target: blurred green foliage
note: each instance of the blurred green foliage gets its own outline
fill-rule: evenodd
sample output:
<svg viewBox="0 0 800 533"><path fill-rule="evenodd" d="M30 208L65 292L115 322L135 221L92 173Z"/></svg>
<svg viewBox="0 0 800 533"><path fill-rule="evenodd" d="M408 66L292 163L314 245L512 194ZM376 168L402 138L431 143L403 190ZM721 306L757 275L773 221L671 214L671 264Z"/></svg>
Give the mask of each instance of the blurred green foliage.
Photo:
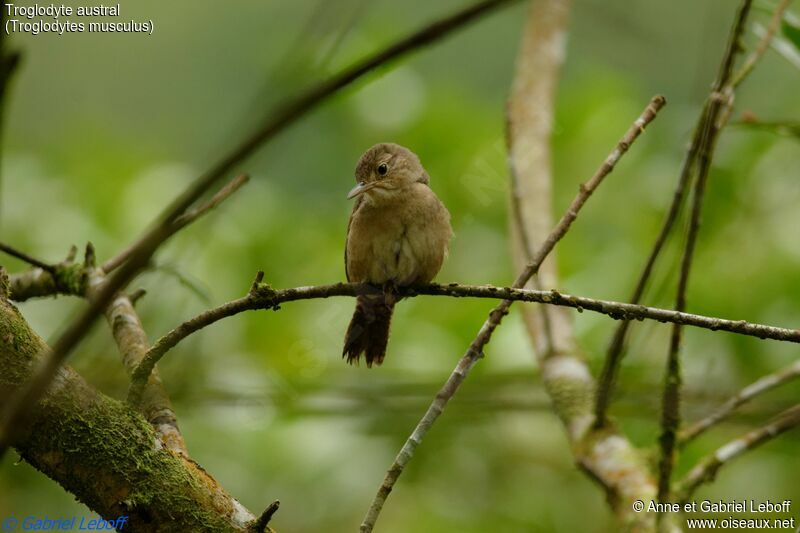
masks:
<svg viewBox="0 0 800 533"><path fill-rule="evenodd" d="M110 257L136 236L178 191L242 138L282 99L464 2L449 1L160 2L122 2L122 18L155 21L153 36L104 34L15 36L11 43L24 54L7 107L0 220L1 239L47 260L61 260L70 245L93 241L101 258ZM152 340L210 305L243 295L259 268L276 288L343 280L342 253L353 167L363 149L386 139L413 147L432 176L432 185L452 213L456 237L439 281L508 284L514 276L509 259L504 112L525 6L503 11L344 90L240 166L254 179L218 210L174 238L157 256L158 267L133 283L150 291L137 307ZM255 312L231 318L189 338L165 358L161 367L192 456L249 508L258 511L278 497L283 503L272 524L283 532L354 531L395 453L480 326L491 302L417 297L398 306L386 364L379 369L350 368L340 360L340 345L354 301L337 299L286 304L279 312ZM588 205L558 249L563 291L619 301L627 298L668 205L691 129L713 79L735 6L731 1L613 2L582 0L574 3L568 58L559 94L554 140L556 182L553 210L560 212L654 93L666 94L669 105ZM548 407L519 315L511 315L392 493L379 525L380 531L608 531L615 527L601 491L574 466L563 430ZM723 133L713 168L689 296L690 311L791 327L800 325L800 189L797 141L762 131L731 127ZM688 329L684 352L686 417L693 421L746 383L795 359L796 346ZM644 322L635 326L612 413L638 446L656 446L659 392L669 327ZM787 435L740 459L698 496L713 498L792 499L800 507L796 435ZM774 122L800 119L799 71L769 51L737 96L737 109ZM26 465L0 463L0 515L69 515L88 511L54 483ZM686 450L679 461L679 475L698 458L797 400L800 386L791 384L762 398ZM122 398L127 382L107 328L100 325L70 362L103 392ZM82 303L61 297L21 305L24 315L43 336L52 337ZM598 370L613 324L606 316L576 314L578 338L593 369ZM681 243L673 238L646 299L653 305L671 306ZM176 270L200 290L199 294L171 275ZM2 263L16 272L25 266L3 256Z"/></svg>

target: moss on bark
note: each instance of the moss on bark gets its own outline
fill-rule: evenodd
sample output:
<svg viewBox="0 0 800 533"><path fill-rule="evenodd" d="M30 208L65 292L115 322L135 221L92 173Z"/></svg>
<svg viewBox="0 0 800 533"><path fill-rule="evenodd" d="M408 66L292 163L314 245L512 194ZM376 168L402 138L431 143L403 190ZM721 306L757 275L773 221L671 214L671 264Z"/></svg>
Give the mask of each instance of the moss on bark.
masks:
<svg viewBox="0 0 800 533"><path fill-rule="evenodd" d="M227 495L211 476L191 460L164 448L145 419L125 404L100 394L69 367L63 367L44 398L34 409L14 446L26 461L71 492L82 502L109 521L121 515L130 516L126 529L133 531L245 531L245 520L253 517ZM6 393L17 389L30 375L38 354L47 348L42 339L31 330L16 308L4 298L0 298L0 388Z"/></svg>

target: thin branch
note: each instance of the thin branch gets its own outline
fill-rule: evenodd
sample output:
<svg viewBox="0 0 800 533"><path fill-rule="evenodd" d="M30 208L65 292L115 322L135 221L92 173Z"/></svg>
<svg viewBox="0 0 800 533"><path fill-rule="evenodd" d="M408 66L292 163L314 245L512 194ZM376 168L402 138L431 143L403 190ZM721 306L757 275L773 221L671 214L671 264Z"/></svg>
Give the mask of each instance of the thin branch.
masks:
<svg viewBox="0 0 800 533"><path fill-rule="evenodd" d="M800 425L800 403L784 411L771 422L744 435L730 442L719 448L712 454L701 460L686 476L680 485L680 500L685 501L691 497L695 490L704 483L713 481L719 469L732 460L746 452L755 448Z"/></svg>
<svg viewBox="0 0 800 533"><path fill-rule="evenodd" d="M778 134L783 136L792 137L796 139L800 139L800 122L782 121L760 121L751 119L730 123L731 126L742 127L763 130Z"/></svg>
<svg viewBox="0 0 800 533"><path fill-rule="evenodd" d="M371 532L386 500L394 485L424 437L440 415L471 369L483 355L483 349L490 340L494 331L508 312L513 300L505 299L494 308L471 344L398 454L388 471L363 521L360 529L362 533ZM655 96L640 116L626 133L592 178L580 186L578 193L556 226L534 255L533 259L515 281L513 288L523 287L538 270L542 263L560 239L566 234L579 211L602 181L613 169L621 157L655 117L661 107L667 102L662 96Z"/></svg>
<svg viewBox="0 0 800 533"><path fill-rule="evenodd" d="M684 446L704 432L720 422L728 418L737 408L758 396L768 391L792 380L800 376L800 360L781 370L762 377L741 390L706 417L696 422L688 428L681 431L678 438L680 446Z"/></svg>
<svg viewBox="0 0 800 533"><path fill-rule="evenodd" d="M752 71L769 47L773 38L780 27L783 16L792 0L780 0L763 35L753 51L749 54L741 68L735 74L730 84L733 89L737 88Z"/></svg>
<svg viewBox="0 0 800 533"><path fill-rule="evenodd" d="M678 183L673 194L673 198L660 230L636 284L632 296L627 300L632 304L638 304L642 298L656 263L679 216L693 172L700 141L700 124L698 124L689 149L683 163ZM595 428L606 427L608 422L607 413L616 379L616 375L624 353L625 340L630 324L630 320L623 320L617 327L607 349L596 395L595 408ZM704 108L701 118L707 113Z"/></svg>
<svg viewBox="0 0 800 533"><path fill-rule="evenodd" d="M712 97L707 100L701 113L688 151L683 163L678 183L674 192L672 201L655 242L629 301L635 304L640 302L661 252L677 220L686 195L686 191L692 180L692 176L703 141L704 125L709 119L710 102L714 95L712 90ZM595 411L595 427L602 427L608 423L607 412L611 399L618 369L624 353L626 335L630 325L630 321L622 321L616 329L608 346L596 396ZM748 58L746 65L734 77L734 81L730 84L734 88L747 77L763 54L762 46L768 46L775 29L770 35L765 34L756 49ZM776 16L778 21L788 4L787 0L782 0L773 17L773 26ZM728 64L728 77L733 64L726 53L721 63L724 70Z"/></svg>
<svg viewBox="0 0 800 533"><path fill-rule="evenodd" d="M562 65L565 61L571 0L540 0L530 4L516 61L514 77L506 107L506 137L510 183L510 219L514 268L521 270L532 260L535 249L546 238L553 226L551 145L556 94ZM547 306L525 306L523 310L523 318L537 356L541 362L556 353L564 354L574 351L574 338L569 316L563 309L554 309ZM558 286L556 254L552 253L526 287L535 289Z"/></svg>
<svg viewBox="0 0 800 533"><path fill-rule="evenodd" d="M739 41L744 31L752 0L743 0L730 33L728 43L719 73L707 105L708 113L702 127L701 141L698 153L698 174L694 187L688 233L681 264L675 307L676 311L683 312L686 307L686 294L700 226L705 190L715 146L733 100L733 88L729 85L736 57L740 47ZM662 431L659 439L661 450L659 465L658 496L659 502L666 502L669 498L678 427L680 423L680 393L681 383L680 352L682 341L682 325L675 324L672 331L666 367L661 420Z"/></svg>
<svg viewBox="0 0 800 533"><path fill-rule="evenodd" d="M775 36L770 43L771 48L776 51L779 55L794 67L800 70L800 54L793 42L779 36ZM767 30L759 24L754 24L753 31L757 36L762 38L767 35Z"/></svg>
<svg viewBox="0 0 800 533"><path fill-rule="evenodd" d="M55 272L55 266L44 262L37 259L4 243L0 243L0 250L11 256L16 258L33 266L41 269L52 274Z"/></svg>
<svg viewBox="0 0 800 533"><path fill-rule="evenodd" d="M522 289L487 285L473 286L454 284L429 284L397 289L399 295L405 298L427 295L431 296L468 297L539 303L572 308L581 312L586 310L606 315L615 320L652 320L663 323L680 324L715 331L724 331L752 337L795 343L800 343L800 330L706 316L647 306L571 295L552 290ZM269 309L277 310L281 304L294 301L344 296L352 297L378 291L376 287L367 284L351 283L339 283L330 285L308 286L276 290L266 285L261 285L248 295L203 312L181 324L156 341L144 357L132 376L132 387L129 393L129 403L137 404L136 384L147 378L150 370L166 353L186 337L218 321L246 311Z"/></svg>
<svg viewBox="0 0 800 533"><path fill-rule="evenodd" d="M255 533L263 533L269 530L268 525L274 514L276 513L280 506L280 500L275 500L269 505L255 522L250 526L250 530Z"/></svg>
<svg viewBox="0 0 800 533"><path fill-rule="evenodd" d="M138 315L134 309L132 298L126 295L119 295L109 306L106 312L106 317L122 357L123 363L129 374L133 373L148 350L148 340ZM140 410L155 430L164 447L174 452L189 457L184 439L178 427L177 418L168 395L156 368L153 369L143 389L144 397Z"/></svg>
<svg viewBox="0 0 800 533"><path fill-rule="evenodd" d="M170 236L174 234L215 208L221 203L249 181L249 176L245 174L241 174L232 180L215 194L209 201L197 207L186 212L175 219L170 226ZM131 246L113 258L105 262L102 267L106 273L110 273L129 258L135 250L135 246Z"/></svg>
<svg viewBox="0 0 800 533"><path fill-rule="evenodd" d="M515 0L485 0L438 21L396 42L353 66L342 71L327 81L313 87L287 102L267 118L261 127L190 186L164 210L151 229L147 230L133 246L126 261L119 266L105 282L90 305L73 320L53 345L48 357L28 385L3 404L0 420L0 460L25 416L25 410L34 404L48 386L63 362L88 331L117 293L144 267L161 244L171 235L170 226L219 180L264 143L304 116L337 92L376 68L423 46L434 42L499 7L510 4Z"/></svg>

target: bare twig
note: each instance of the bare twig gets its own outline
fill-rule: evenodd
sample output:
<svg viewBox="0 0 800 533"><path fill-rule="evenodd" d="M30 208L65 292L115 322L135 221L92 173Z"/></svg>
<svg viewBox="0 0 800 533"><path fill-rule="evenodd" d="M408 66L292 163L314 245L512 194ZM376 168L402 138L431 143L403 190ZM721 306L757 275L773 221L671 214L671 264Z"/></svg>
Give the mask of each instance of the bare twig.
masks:
<svg viewBox="0 0 800 533"><path fill-rule="evenodd" d="M704 432L720 422L728 418L737 408L758 396L772 389L797 378L800 374L800 360L781 370L762 377L739 391L709 415L680 432L678 438L680 446L684 446Z"/></svg>
<svg viewBox="0 0 800 533"><path fill-rule="evenodd" d="M699 231L705 190L715 146L721 129L724 125L723 115L727 116L726 109L733 105L733 88L729 85L732 75L734 62L740 47L739 39L744 31L752 0L743 0L730 33L726 49L717 79L706 107L708 111L701 127L701 140L698 152L698 174L694 187L688 233L681 264L675 307L676 311L683 312L686 307L686 293ZM658 498L661 503L669 499L677 431L680 424L680 389L681 385L680 354L682 339L682 325L675 324L672 331L666 367L661 420L662 431L659 439L661 450L659 463Z"/></svg>
<svg viewBox="0 0 800 533"><path fill-rule="evenodd" d="M773 38L780 27L783 16L792 0L780 0L763 35L753 51L749 54L741 68L735 74L730 84L734 89L738 87L751 72L769 47Z"/></svg>
<svg viewBox="0 0 800 533"><path fill-rule="evenodd" d="M255 533L263 533L268 530L268 525L271 519L280 507L280 500L275 500L270 504L253 524L250 528L251 531Z"/></svg>
<svg viewBox="0 0 800 533"><path fill-rule="evenodd" d="M673 198L658 235L648 257L632 294L628 301L632 304L636 304L640 302L661 252L678 218L690 182L699 148L700 132L700 126L698 125L688 152L682 166L679 181L673 194ZM607 412L613 391L617 373L624 351L625 340L630 324L630 320L623 320L617 327L607 349L606 355L596 394L595 411L595 428L602 428L608 423ZM702 116L706 116L704 110Z"/></svg>
<svg viewBox="0 0 800 533"><path fill-rule="evenodd" d="M204 215L216 207L240 188L249 180L249 176L245 174L241 174L233 179L225 186L216 193L213 197L203 204L186 212L175 219L170 226L170 235L173 235L188 225ZM102 267L105 272L109 273L115 269L129 258L131 254L135 251L135 247L131 246L113 258L105 262Z"/></svg>
<svg viewBox="0 0 800 533"><path fill-rule="evenodd" d="M44 262L37 259L4 243L0 243L0 251L2 251L33 266L41 269L52 274L55 272L55 266Z"/></svg>
<svg viewBox="0 0 800 533"><path fill-rule="evenodd" d="M313 87L287 102L267 118L261 127L190 186L164 210L151 229L147 230L131 248L127 260L120 265L105 282L90 305L75 318L53 345L50 353L27 387L6 402L0 420L0 459L4 454L8 445L24 416L25 410L35 403L52 380L61 364L85 335L112 299L148 262L157 249L171 234L170 226L218 181L265 142L308 113L332 95L374 69L423 46L434 42L499 7L510 4L515 0L485 0L442 19L396 42L353 66L342 71L327 81Z"/></svg>
<svg viewBox="0 0 800 533"><path fill-rule="evenodd" d="M776 51L779 55L794 67L800 70L800 53L792 42L779 36L774 36L770 43L771 48ZM763 26L757 23L753 25L753 31L758 37L763 38L769 33Z"/></svg>
<svg viewBox="0 0 800 533"><path fill-rule="evenodd" d="M146 289L140 288L130 293L129 298L131 304L135 306L139 299L140 299L147 294Z"/></svg>
<svg viewBox="0 0 800 533"><path fill-rule="evenodd" d="M387 473L361 525L361 533L367 533L371 531L391 490L425 435L435 422L479 358L483 357L483 348L489 341L494 331L507 313L513 301L506 299L494 308L473 341L440 391L401 449ZM599 184L613 169L617 162L666 102L662 96L655 96L640 116L626 133L592 178L580 186L579 192L552 232L537 251L532 260L516 280L513 287L518 288L523 287L538 270L540 266L559 240L565 235L580 210Z"/></svg>
<svg viewBox="0 0 800 533"><path fill-rule="evenodd" d="M679 489L680 499L684 501L688 499L700 485L713 480L720 468L746 451L751 450L789 430L800 425L800 403L784 411L771 422L744 435L730 442L719 448L712 454L703 459L689 472L681 483Z"/></svg>
<svg viewBox="0 0 800 533"><path fill-rule="evenodd" d="M743 127L768 131L784 136L800 139L800 122L782 121L762 121L749 119L731 123L730 126Z"/></svg>

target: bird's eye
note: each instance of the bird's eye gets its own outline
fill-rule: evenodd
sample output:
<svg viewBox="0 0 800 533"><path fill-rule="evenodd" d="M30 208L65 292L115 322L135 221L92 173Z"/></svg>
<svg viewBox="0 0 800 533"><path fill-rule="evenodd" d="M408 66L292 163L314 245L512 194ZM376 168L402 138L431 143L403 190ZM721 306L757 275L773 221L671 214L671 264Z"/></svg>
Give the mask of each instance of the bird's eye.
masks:
<svg viewBox="0 0 800 533"><path fill-rule="evenodd" d="M379 175L383 176L387 174L388 170L388 166L386 163L382 163L377 167L377 171Z"/></svg>

